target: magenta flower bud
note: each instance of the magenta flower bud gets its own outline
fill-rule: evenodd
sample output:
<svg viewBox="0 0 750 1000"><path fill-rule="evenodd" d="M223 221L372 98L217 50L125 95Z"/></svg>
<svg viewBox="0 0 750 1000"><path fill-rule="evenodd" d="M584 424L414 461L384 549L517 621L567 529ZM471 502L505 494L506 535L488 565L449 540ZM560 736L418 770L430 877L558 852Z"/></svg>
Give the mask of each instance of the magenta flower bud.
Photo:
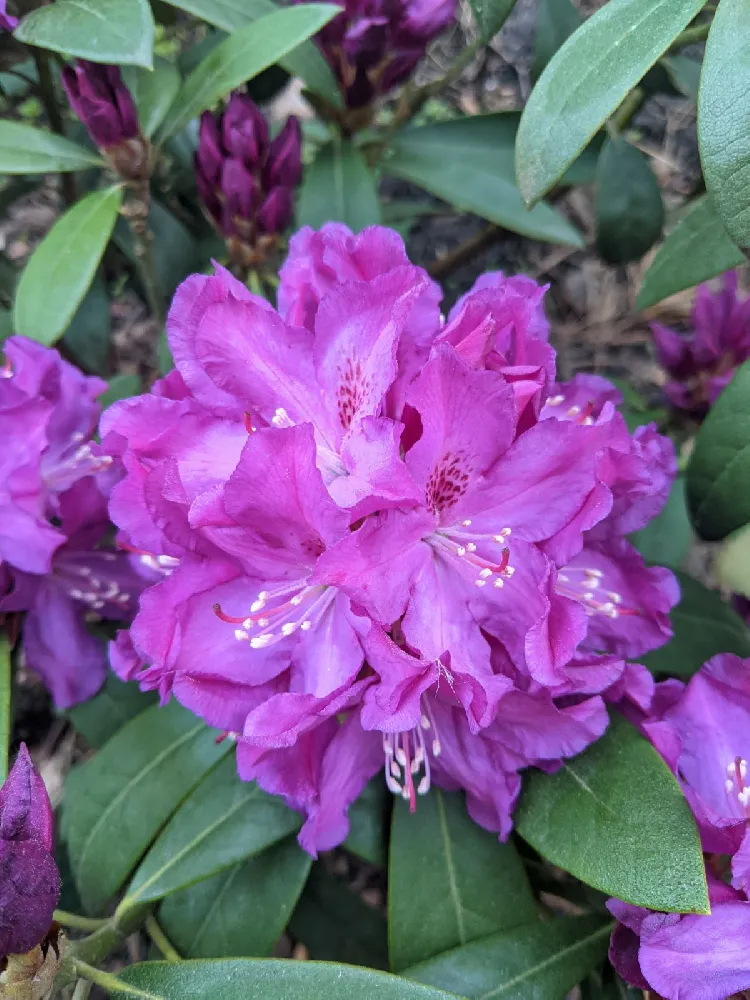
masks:
<svg viewBox="0 0 750 1000"><path fill-rule="evenodd" d="M71 106L87 129L94 142L105 150L120 144L139 135L139 127L135 105L117 67L102 65L78 59L75 66L66 66L62 73L62 81Z"/></svg>
<svg viewBox="0 0 750 1000"><path fill-rule="evenodd" d="M241 159L250 170L257 166L264 156L268 145L268 125L263 115L255 104L246 94L233 93L222 117L222 137L224 148L229 155Z"/></svg>
<svg viewBox="0 0 750 1000"><path fill-rule="evenodd" d="M244 237L260 203L261 195L258 182L239 159L230 158L224 161L222 168L221 187L224 197L224 208L222 222L222 228L226 236L236 235Z"/></svg>
<svg viewBox="0 0 750 1000"><path fill-rule="evenodd" d="M0 0L0 30L4 30L10 32L14 31L19 22L18 18L11 15L6 12L7 3L6 0Z"/></svg>
<svg viewBox="0 0 750 1000"><path fill-rule="evenodd" d="M221 175L222 163L224 157L218 125L212 114L207 111L201 115L200 121L198 149L196 155L196 166L207 182L218 185Z"/></svg>
<svg viewBox="0 0 750 1000"><path fill-rule="evenodd" d="M33 765L26 747L22 744L14 766L7 780L0 790L0 957L28 952L44 938L52 922L53 912L60 895L60 877L52 854L53 840L53 819L51 806L43 781Z"/></svg>
<svg viewBox="0 0 750 1000"><path fill-rule="evenodd" d="M271 234L280 232L287 228L291 221L294 209L293 189L282 187L276 187L271 191L258 212L257 219L258 228L262 232Z"/></svg>
<svg viewBox="0 0 750 1000"><path fill-rule="evenodd" d="M302 135L300 123L295 117L290 117L279 134L271 143L264 173L264 180L267 188L271 188L277 185L293 188L300 183L302 172L301 152L302 148Z"/></svg>

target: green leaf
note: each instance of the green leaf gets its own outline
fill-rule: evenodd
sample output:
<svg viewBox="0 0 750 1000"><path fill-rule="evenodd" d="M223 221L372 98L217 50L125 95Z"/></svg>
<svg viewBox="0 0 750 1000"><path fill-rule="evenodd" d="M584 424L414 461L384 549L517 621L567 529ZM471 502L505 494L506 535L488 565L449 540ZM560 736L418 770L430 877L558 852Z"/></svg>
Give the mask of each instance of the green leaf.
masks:
<svg viewBox="0 0 750 1000"><path fill-rule="evenodd" d="M704 6L705 0L609 0L571 36L553 57L532 92L522 116L516 149L518 184L525 203L533 204L549 191L584 147L642 77Z"/></svg>
<svg viewBox="0 0 750 1000"><path fill-rule="evenodd" d="M163 376L169 373L174 367L174 361L166 334L166 331L163 330L159 337L157 348L157 356L159 373Z"/></svg>
<svg viewBox="0 0 750 1000"><path fill-rule="evenodd" d="M709 913L704 863L695 822L677 782L656 750L622 717L614 713L606 734L581 754L563 762L561 769L552 775L535 770L528 776L515 818L517 831L547 860L603 892L639 906L662 911Z"/></svg>
<svg viewBox="0 0 750 1000"><path fill-rule="evenodd" d="M214 961L188 961L174 964L163 962L141 963L127 967L118 974L118 979L132 987L111 991L112 997L135 997L144 1000L207 1000L291 1000L297 998L328 1000L352 1000L359 997L368 1000L446 1000L453 995L380 972L338 964L267 959L230 959Z"/></svg>
<svg viewBox="0 0 750 1000"><path fill-rule="evenodd" d="M661 236L664 220L664 207L658 182L643 153L620 136L616 136L605 141L599 158L595 204L597 235L597 249L604 260L611 264L629 263L640 259Z"/></svg>
<svg viewBox="0 0 750 1000"><path fill-rule="evenodd" d="M167 0L172 4L229 33L279 9L271 0ZM291 51L275 60L292 75L300 77L305 83L308 89L324 97L336 106L342 106L341 94L334 76L324 58L312 41L304 41Z"/></svg>
<svg viewBox="0 0 750 1000"><path fill-rule="evenodd" d="M263 957L271 952L287 924L307 878L311 864L311 857L299 847L294 838L288 838L258 855L168 897L159 908L159 923L180 954L188 958Z"/></svg>
<svg viewBox="0 0 750 1000"><path fill-rule="evenodd" d="M463 796L434 789L420 801L416 813L411 814L406 803L400 800L395 802L390 849L389 893L389 947L392 970L398 971L453 947L497 931L506 930L536 919L535 903L520 860L513 845L499 843L497 837L475 824L468 815Z"/></svg>
<svg viewBox="0 0 750 1000"><path fill-rule="evenodd" d="M126 67L123 71L123 79L131 93L137 109L141 132L149 138L155 133L173 102L181 86L181 76L176 66L168 61L157 57L152 71L133 67Z"/></svg>
<svg viewBox="0 0 750 1000"><path fill-rule="evenodd" d="M97 154L80 146L61 136L20 122L0 120L0 174L18 174L64 172L76 171L95 166L104 166L103 161Z"/></svg>
<svg viewBox="0 0 750 1000"><path fill-rule="evenodd" d="M680 602L672 611L670 615L674 636L667 644L646 654L641 660L652 672L689 678L710 658L719 653L731 653L750 658L750 634L742 619L718 592L708 589L696 580L683 573L677 573L681 594Z"/></svg>
<svg viewBox="0 0 750 1000"><path fill-rule="evenodd" d="M214 48L198 67L185 81L163 122L159 135L160 142L183 129L190 120L215 104L232 90L281 59L301 42L313 35L341 9L329 3L311 3L278 10L235 30L233 34Z"/></svg>
<svg viewBox="0 0 750 1000"><path fill-rule="evenodd" d="M292 936L306 946L314 960L343 962L382 969L388 968L387 928L384 915L366 903L340 879L327 873L319 863L312 868L309 879L291 919L289 929Z"/></svg>
<svg viewBox="0 0 750 1000"><path fill-rule="evenodd" d="M750 361L746 361L736 372L711 409L697 436L687 471L687 499L693 525L700 536L708 541L717 541L750 522Z"/></svg>
<svg viewBox="0 0 750 1000"><path fill-rule="evenodd" d="M650 564L667 566L674 569L679 568L690 550L694 538L687 512L684 478L679 477L674 482L666 504L660 513L642 529L631 536L630 540Z"/></svg>
<svg viewBox="0 0 750 1000"><path fill-rule="evenodd" d="M716 10L706 45L698 102L698 134L702 166L707 189L732 239L742 248L750 249L750 108L747 97L750 86L750 8L745 0L722 0Z"/></svg>
<svg viewBox="0 0 750 1000"><path fill-rule="evenodd" d="M560 1000L591 971L599 967L606 957L613 923L594 916L583 916L539 922L477 940L463 947L454 949L405 971L405 977L477 1000L491 1000L496 997L505 1000Z"/></svg>
<svg viewBox="0 0 750 1000"><path fill-rule="evenodd" d="M529 212L525 209L515 182L513 159L518 116L512 113L498 113L454 120L418 128L409 128L397 133L391 145L392 155L383 162L383 170L419 185L462 211L470 212L512 231L535 239L575 246L584 246L582 236L565 218L547 204L542 203Z"/></svg>
<svg viewBox="0 0 750 1000"><path fill-rule="evenodd" d="M387 829L388 811L391 797L387 791L381 775L370 781L360 796L349 809L349 833L342 846L372 864L383 867L387 864Z"/></svg>
<svg viewBox="0 0 750 1000"><path fill-rule="evenodd" d="M143 391L143 385L140 376L133 374L122 373L112 377L109 381L109 387L102 395L99 399L103 409L120 400L128 398L137 395Z"/></svg>
<svg viewBox="0 0 750 1000"><path fill-rule="evenodd" d="M336 139L319 150L313 163L306 167L299 197L297 224L318 228L328 221L344 222L355 232L380 221L380 212L375 175L368 169L358 149L348 140Z"/></svg>
<svg viewBox="0 0 750 1000"><path fill-rule="evenodd" d="M696 285L744 263L744 256L732 241L707 195L694 201L688 206L675 227L659 249L646 274L636 302L637 309L645 309L678 292Z"/></svg>
<svg viewBox="0 0 750 1000"><path fill-rule="evenodd" d="M714 571L719 582L723 589L750 598L750 529L746 526L724 539L722 545L714 563Z"/></svg>
<svg viewBox="0 0 750 1000"><path fill-rule="evenodd" d="M86 371L105 376L109 368L111 346L111 300L100 270L95 276L91 285L72 319L63 339L63 347L76 363Z"/></svg>
<svg viewBox="0 0 750 1000"><path fill-rule="evenodd" d="M123 907L158 899L191 885L262 851L300 827L300 815L288 808L282 799L266 794L254 783L242 781L237 775L235 755L231 754L203 779L173 816L140 865L128 889Z"/></svg>
<svg viewBox="0 0 750 1000"><path fill-rule="evenodd" d="M215 745L215 733L178 704L173 702L162 708L153 706L122 727L92 759L73 771L67 780L63 808L63 831L68 843L71 863L83 904L88 911L100 911L113 894L122 886L137 862L176 807L228 749Z"/></svg>
<svg viewBox="0 0 750 1000"><path fill-rule="evenodd" d="M153 235L153 253L159 288L163 295L170 297L176 288L188 274L195 272L205 266L206 258L202 255L198 243L179 219L159 201L152 199L149 215L149 227ZM136 260L132 232L124 219L119 219L114 231L113 240L132 263Z"/></svg>
<svg viewBox="0 0 750 1000"><path fill-rule="evenodd" d="M581 15L569 0L540 0L537 16L532 67L532 77L536 81L553 56L564 43L580 26L582 22Z"/></svg>
<svg viewBox="0 0 750 1000"><path fill-rule="evenodd" d="M5 780L8 773L8 753L11 731L11 666L10 645L5 635L0 634L0 786Z"/></svg>
<svg viewBox="0 0 750 1000"><path fill-rule="evenodd" d="M83 736L91 748L99 749L124 725L143 711L157 702L159 696L154 692L142 692L136 683L124 683L112 673L108 673L103 687L93 698L70 709L66 714L79 734Z"/></svg>
<svg viewBox="0 0 750 1000"><path fill-rule="evenodd" d="M515 6L516 0L469 0L471 8L475 16L480 37L485 41L492 39L500 30Z"/></svg>
<svg viewBox="0 0 750 1000"><path fill-rule="evenodd" d="M684 96L696 102L698 99L699 87L702 69L702 62L696 59L681 55L664 56L660 62L665 68L674 87Z"/></svg>
<svg viewBox="0 0 750 1000"><path fill-rule="evenodd" d="M58 0L53 5L40 7L25 16L13 34L16 39L31 45L96 62L151 67L154 35L154 22L148 0Z"/></svg>
<svg viewBox="0 0 750 1000"><path fill-rule="evenodd" d="M118 185L88 194L59 218L29 260L19 282L14 308L14 320L16 332L48 346L54 344L63 334L90 286L113 229L123 197L122 187Z"/></svg>

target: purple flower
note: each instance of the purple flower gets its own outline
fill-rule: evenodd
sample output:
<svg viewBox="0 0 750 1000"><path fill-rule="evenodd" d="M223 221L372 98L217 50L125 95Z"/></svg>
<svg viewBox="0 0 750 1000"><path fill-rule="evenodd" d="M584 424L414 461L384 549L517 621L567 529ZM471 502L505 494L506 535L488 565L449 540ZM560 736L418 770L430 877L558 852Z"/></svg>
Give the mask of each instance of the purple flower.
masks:
<svg viewBox="0 0 750 1000"><path fill-rule="evenodd" d="M15 763L5 783L0 789L0 957L28 952L43 939L50 927L54 909L60 896L60 877L53 856L53 817L51 807L43 781L31 762L26 746L22 744Z"/></svg>
<svg viewBox="0 0 750 1000"><path fill-rule="evenodd" d="M62 72L62 81L71 106L89 133L96 145L106 150L118 146L127 140L135 139L140 133L135 105L117 66L99 64L80 59L73 65L66 66Z"/></svg>
<svg viewBox="0 0 750 1000"><path fill-rule="evenodd" d="M146 578L131 563L131 556L99 544L109 527L107 502L98 482L113 462L92 439L101 409L96 399L106 386L101 380L83 375L54 351L20 337L12 337L4 344L7 360L0 383L0 434L13 446L4 448L0 460L0 613L26 612L23 645L27 664L41 675L61 708L91 696L104 680L105 664L103 648L90 632L86 623L100 619L121 620L131 617Z"/></svg>
<svg viewBox="0 0 750 1000"><path fill-rule="evenodd" d="M135 623L112 644L112 662L118 673L183 704L236 739L239 772L306 814L300 842L311 853L334 846L346 835L348 805L383 764L390 789L415 804L433 782L466 789L474 818L505 838L525 767L552 767L597 739L607 725L606 700L638 710L651 701L653 682L644 670L621 659L627 650L658 646L668 635L667 612L678 596L670 573L645 568L622 536L655 514L668 491L673 455L654 431L631 437L604 384L554 386L555 359L541 305L544 290L525 278L486 275L441 324L438 287L409 261L397 234L374 227L355 236L340 224L297 233L281 275L278 312L225 272L191 277L177 290L167 329L177 370L145 396L116 403L101 420L102 444L123 472L111 495L110 511L123 539L164 577L143 593ZM229 129L233 147L263 143L263 125L252 119ZM568 392L587 396L579 409L560 405Z"/></svg>
<svg viewBox="0 0 750 1000"><path fill-rule="evenodd" d="M19 22L19 19L7 13L7 0L0 0L0 30L4 30L10 32L14 31Z"/></svg>
<svg viewBox="0 0 750 1000"><path fill-rule="evenodd" d="M651 324L658 359L668 374L665 392L672 405L689 413L699 419L703 417L728 383L737 367L750 356L750 299L741 300L737 294L737 277L735 271L724 274L722 289L714 294L706 284L698 289L692 315L692 334L688 337L660 324Z"/></svg>
<svg viewBox="0 0 750 1000"><path fill-rule="evenodd" d="M293 213L294 192L301 179L301 130L297 118L290 117L276 138L269 142L268 126L262 113L247 95L234 92L223 113L204 112L201 118L198 148L195 159L197 183L204 206L212 222L227 240L230 251L238 262L249 265L262 259L265 248L274 244L276 235L288 228Z"/></svg>

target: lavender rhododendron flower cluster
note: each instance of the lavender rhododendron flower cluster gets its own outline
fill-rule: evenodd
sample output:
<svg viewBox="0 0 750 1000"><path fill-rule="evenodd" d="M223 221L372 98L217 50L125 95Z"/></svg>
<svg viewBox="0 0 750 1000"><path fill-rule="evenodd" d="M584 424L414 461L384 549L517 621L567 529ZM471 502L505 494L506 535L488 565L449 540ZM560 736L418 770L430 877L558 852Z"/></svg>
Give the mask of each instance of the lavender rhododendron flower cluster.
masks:
<svg viewBox="0 0 750 1000"><path fill-rule="evenodd" d="M613 899L607 905L619 922L611 940L610 958L625 981L671 1000L718 1000L750 988L750 961L747 944L750 939L750 774L750 661L723 654L709 661L686 685L675 679L658 684L648 713L634 712L635 718L678 778L696 819L704 853L711 910L710 916L656 913Z"/></svg>
<svg viewBox="0 0 750 1000"><path fill-rule="evenodd" d="M55 351L20 337L12 337L3 345L5 360L0 370L0 439L14 442L0 453L0 616L24 611L23 646L27 664L42 676L58 706L67 707L94 694L104 679L106 663L101 643L90 633L89 624L104 619L126 622L133 614L139 592L146 581L135 558L104 543L110 526L102 484L112 461L92 439L102 409L96 399L106 388L105 381L84 375Z"/></svg>
<svg viewBox="0 0 750 1000"><path fill-rule="evenodd" d="M0 963L5 956L28 952L40 942L50 928L54 909L60 896L60 878L53 854L53 818L51 806L43 781L33 765L26 747L22 744L13 768L0 790Z"/></svg>
<svg viewBox="0 0 750 1000"><path fill-rule="evenodd" d="M702 285L698 290L692 314L692 330L689 337L660 324L651 324L658 359L669 377L664 390L672 405L700 419L704 416L731 379L737 367L750 356L750 298L743 299L738 296L736 272L727 272L723 277L721 290L713 293L707 285Z"/></svg>
<svg viewBox="0 0 750 1000"><path fill-rule="evenodd" d="M675 466L673 447L650 426L629 435L610 383L588 376L558 385L542 302L544 290L528 278L487 274L441 319L439 287L408 261L398 235L376 226L355 237L341 224L297 233L281 273L277 311L223 271L190 277L177 291L167 323L176 368L147 395L117 403L101 419L102 447L118 458L125 475L112 491L110 513L128 547L153 554L166 577L144 592L132 629L119 633L111 658L120 675L182 702L208 722L236 737L238 770L306 815L299 841L313 854L347 836L347 807L382 767L389 787L414 805L431 784L466 789L470 814L484 826L507 837L524 767L552 768L602 735L608 723L605 701L647 703L654 685L643 667L624 663L669 638L668 612L679 596L670 572L648 567L624 537L656 515L667 495Z"/></svg>

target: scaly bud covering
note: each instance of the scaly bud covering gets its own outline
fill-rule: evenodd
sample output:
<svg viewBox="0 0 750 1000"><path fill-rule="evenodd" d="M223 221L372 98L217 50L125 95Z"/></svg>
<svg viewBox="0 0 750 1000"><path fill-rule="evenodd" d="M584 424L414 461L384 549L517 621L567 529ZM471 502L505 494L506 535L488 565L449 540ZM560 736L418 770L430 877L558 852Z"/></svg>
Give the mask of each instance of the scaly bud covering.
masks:
<svg viewBox="0 0 750 1000"><path fill-rule="evenodd" d="M688 337L660 324L651 324L658 360L669 376L665 392L673 406L686 411L698 419L704 417L721 392L731 379L736 368L750 356L750 299L741 300L737 293L737 277L735 272L727 272L723 278L723 288L714 294L706 284L698 289L692 315L693 333Z"/></svg>
<svg viewBox="0 0 750 1000"><path fill-rule="evenodd" d="M301 130L297 118L289 118L277 137L269 142L268 125L262 113L247 95L234 93L223 113L205 112L201 118L198 149L195 160L198 187L206 210L217 229L225 236L233 261L249 267L263 259L266 250L275 244L277 235L289 225L293 212L294 190L301 180Z"/></svg>
<svg viewBox="0 0 750 1000"><path fill-rule="evenodd" d="M616 406L620 393L602 378L557 384L541 288L529 278L484 275L442 322L438 287L408 259L398 234L375 226L355 236L341 224L296 233L280 277L277 311L224 271L190 277L178 290L166 325L177 369L146 395L117 403L102 417L102 444L128 471L111 493L110 515L135 546L157 554L165 579L144 592L132 630L120 633L110 655L118 674L180 702L238 739L238 770L306 815L299 842L311 853L336 846L347 834L346 807L380 768L389 788L413 807L432 784L464 790L475 821L507 838L524 767L549 767L582 750L607 728L606 701L643 703L654 684L647 670L624 660L665 643L670 635L668 614L679 595L670 571L647 566L625 537L659 513L676 470L673 447L650 426L631 435Z"/></svg>
<svg viewBox="0 0 750 1000"><path fill-rule="evenodd" d="M43 781L33 765L26 747L22 744L14 766L0 792L0 957L28 952L42 940L51 925L53 912L60 895L60 878L53 856L53 819L51 807Z"/></svg>
<svg viewBox="0 0 750 1000"><path fill-rule="evenodd" d="M95 398L107 387L101 379L85 376L55 351L21 337L12 337L4 343L5 363L0 363L0 440L6 443L0 451L0 615L25 611L23 642L26 663L42 675L59 707L66 707L92 696L104 680L105 660L102 646L88 630L87 621L99 619L126 620L132 615L144 581L139 562L129 554L98 544L109 528L103 489L113 461L92 439L101 409Z"/></svg>
<svg viewBox="0 0 750 1000"><path fill-rule="evenodd" d="M346 0L344 11L327 24L316 36L317 43L337 76L347 107L357 109L364 107L408 78L424 56L428 45L454 18L457 0Z"/></svg>

